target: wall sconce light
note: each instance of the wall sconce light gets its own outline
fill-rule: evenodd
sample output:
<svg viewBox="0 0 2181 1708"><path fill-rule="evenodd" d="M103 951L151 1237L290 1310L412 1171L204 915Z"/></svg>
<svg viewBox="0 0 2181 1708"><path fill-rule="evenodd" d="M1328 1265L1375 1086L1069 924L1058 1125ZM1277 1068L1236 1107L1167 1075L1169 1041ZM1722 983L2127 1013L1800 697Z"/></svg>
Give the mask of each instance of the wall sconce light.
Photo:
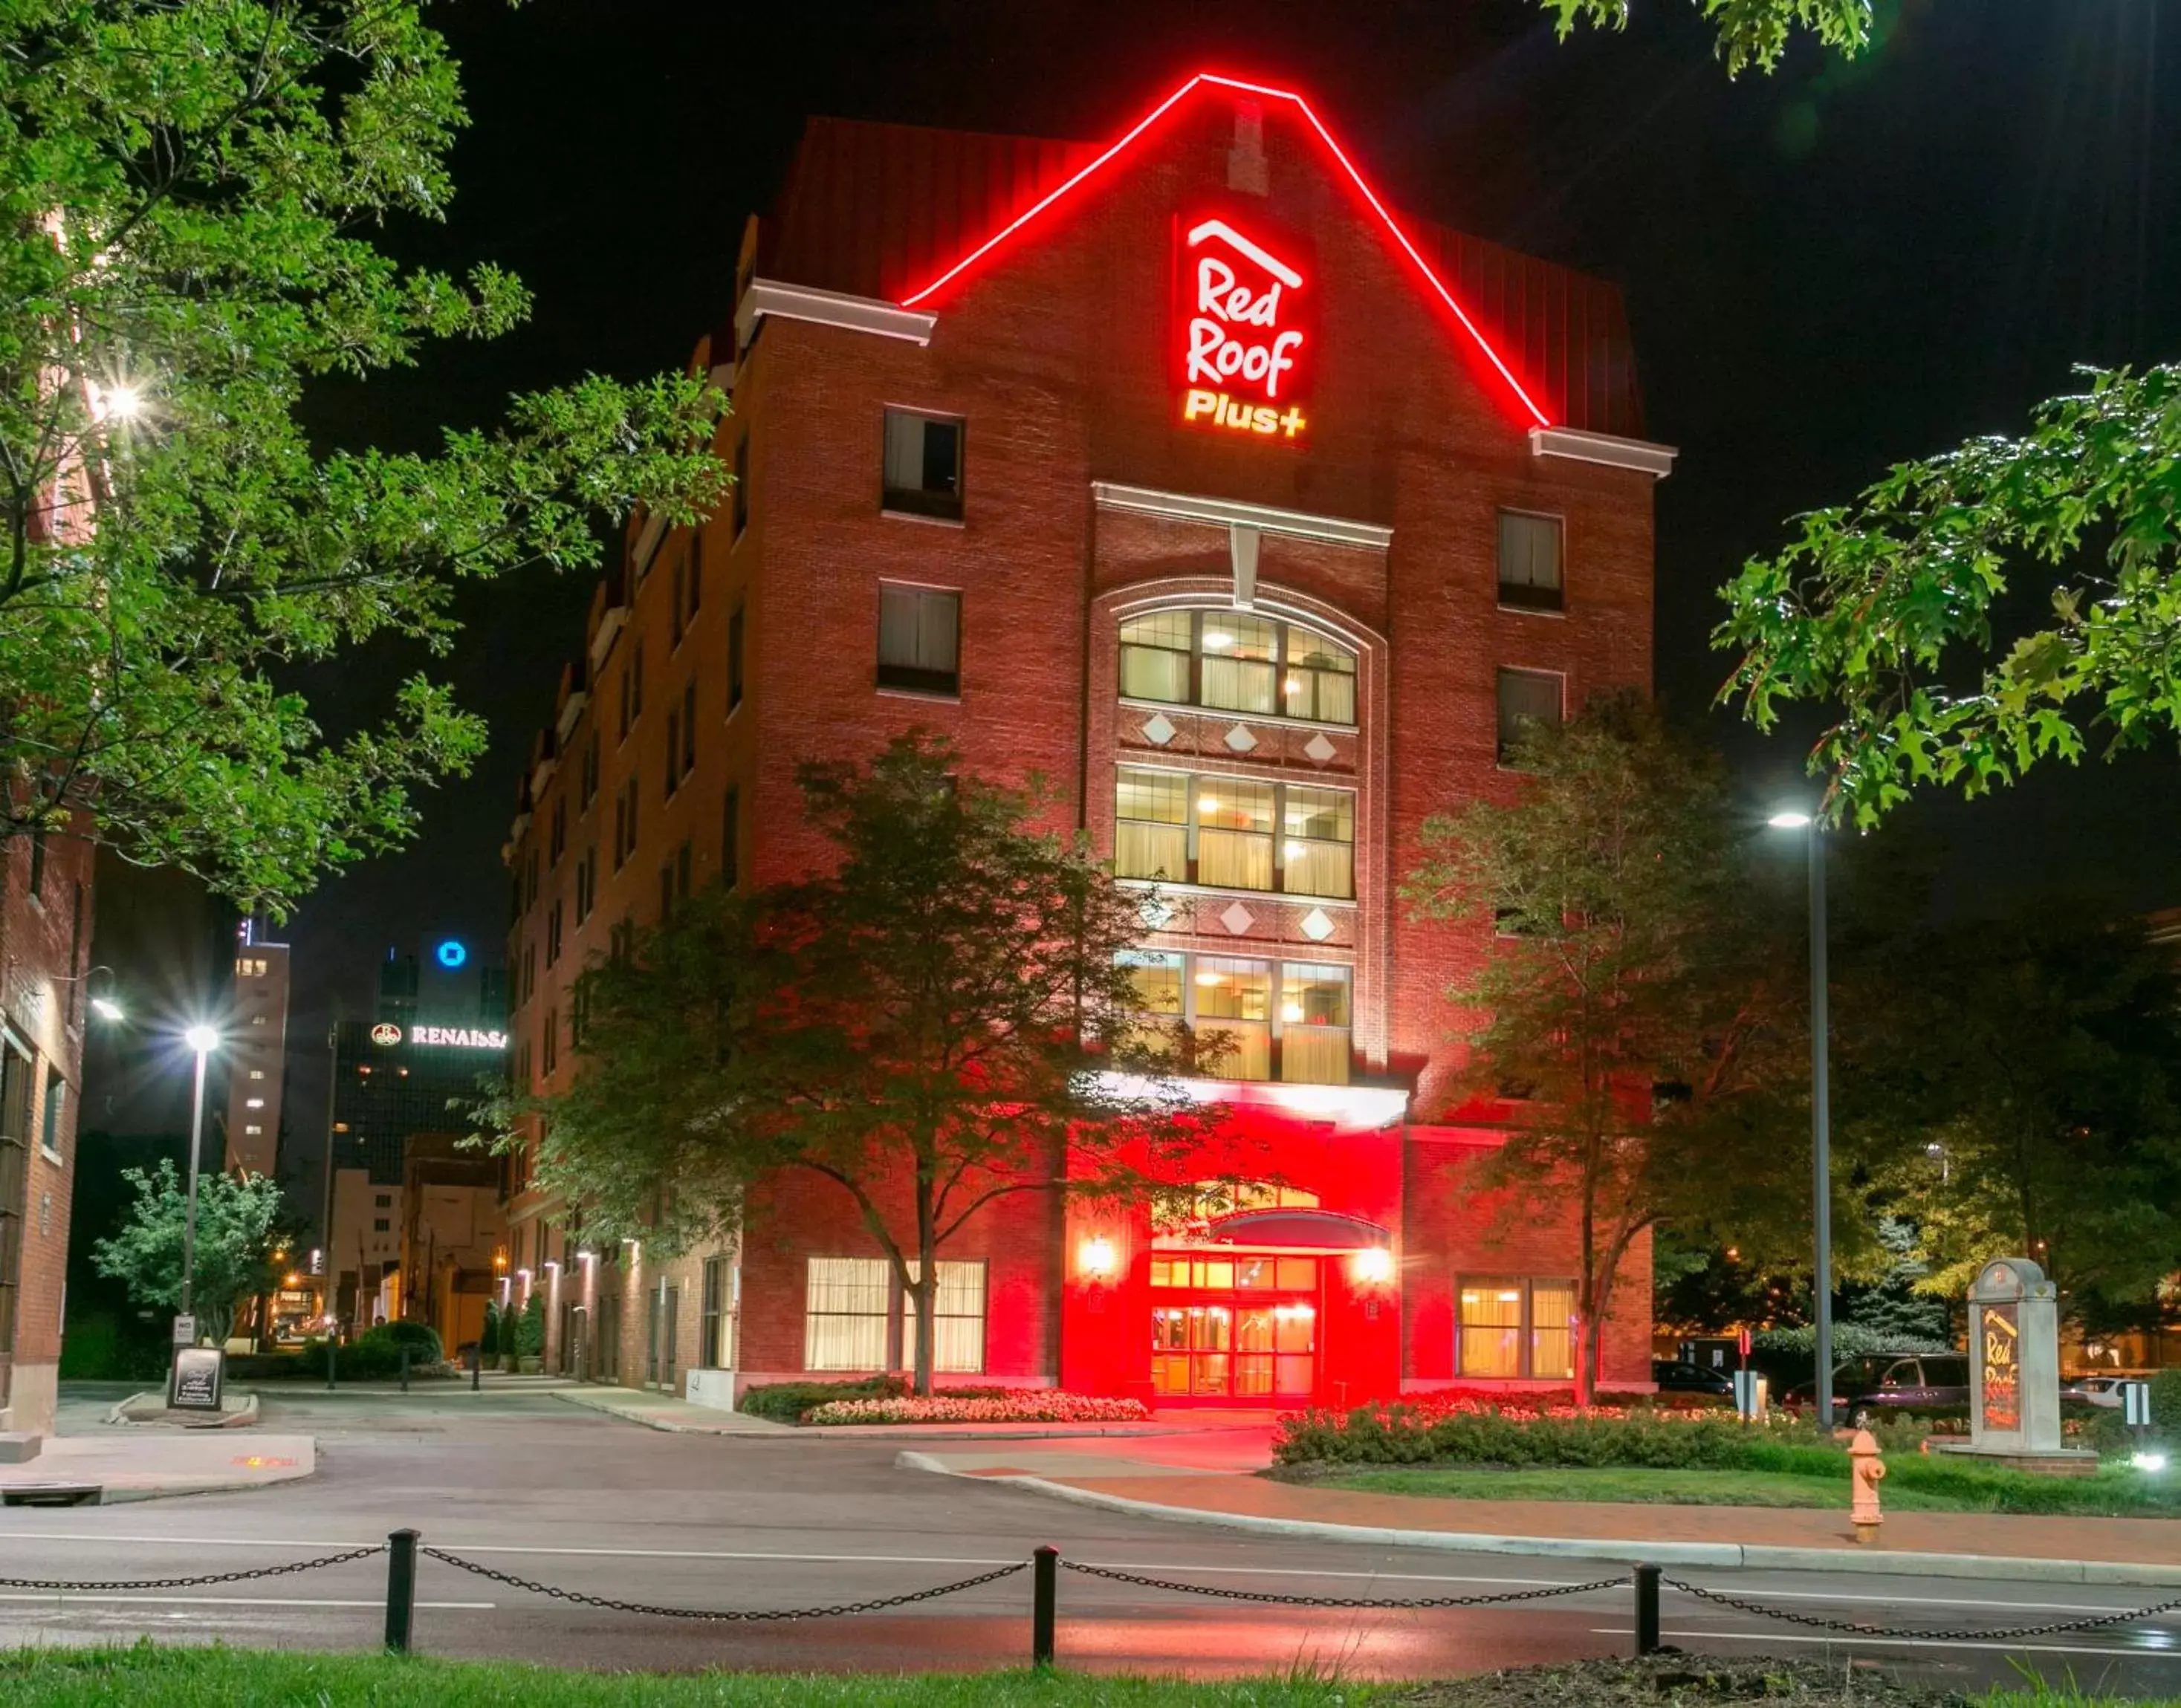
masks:
<svg viewBox="0 0 2181 1708"><path fill-rule="evenodd" d="M1085 1278L1094 1281L1107 1281L1113 1275L1118 1261L1113 1241L1103 1235L1094 1235L1084 1240L1079 1249L1079 1269Z"/></svg>
<svg viewBox="0 0 2181 1708"><path fill-rule="evenodd" d="M1393 1279L1394 1266L1393 1253L1387 1248L1368 1248L1356 1252L1350 1268L1356 1281L1367 1285L1382 1285Z"/></svg>

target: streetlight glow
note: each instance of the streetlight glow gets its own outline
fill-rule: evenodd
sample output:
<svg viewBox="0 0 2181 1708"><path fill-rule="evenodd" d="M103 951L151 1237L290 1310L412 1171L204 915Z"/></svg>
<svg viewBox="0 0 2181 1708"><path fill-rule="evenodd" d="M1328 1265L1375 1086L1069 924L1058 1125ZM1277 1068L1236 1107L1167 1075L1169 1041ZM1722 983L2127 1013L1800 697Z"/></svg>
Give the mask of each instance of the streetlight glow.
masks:
<svg viewBox="0 0 2181 1708"><path fill-rule="evenodd" d="M102 389L101 398L106 415L110 418L124 421L134 420L141 415L143 408L142 396L136 388L124 383Z"/></svg>
<svg viewBox="0 0 2181 1708"><path fill-rule="evenodd" d="M214 1028L207 1025L200 1024L190 1027L185 1033L185 1041L192 1050L200 1055L207 1054L217 1048L219 1042L219 1035Z"/></svg>
<svg viewBox="0 0 2181 1708"><path fill-rule="evenodd" d="M108 997L98 996L91 999L91 1005L94 1011L100 1018L111 1022L119 1022L125 1019L124 1012L120 1004Z"/></svg>
<svg viewBox="0 0 2181 1708"><path fill-rule="evenodd" d="M1765 822L1770 828L1784 829L1806 828L1812 823L1812 816L1807 813L1794 809L1782 809L1770 815Z"/></svg>

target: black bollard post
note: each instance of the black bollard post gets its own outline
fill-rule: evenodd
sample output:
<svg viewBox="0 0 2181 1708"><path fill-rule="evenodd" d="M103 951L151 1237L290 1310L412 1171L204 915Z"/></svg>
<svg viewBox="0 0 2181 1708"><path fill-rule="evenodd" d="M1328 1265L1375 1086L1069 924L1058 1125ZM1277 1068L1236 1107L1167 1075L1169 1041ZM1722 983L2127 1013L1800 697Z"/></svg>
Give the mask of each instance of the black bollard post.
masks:
<svg viewBox="0 0 2181 1708"><path fill-rule="evenodd" d="M413 1623L416 1552L420 1533L411 1528L392 1531L389 1537L389 1563L384 1643L389 1653L405 1654L411 1650Z"/></svg>
<svg viewBox="0 0 2181 1708"><path fill-rule="evenodd" d="M471 1352L471 1364L472 1386L473 1392L481 1391L481 1379L482 1355L481 1346L472 1346Z"/></svg>
<svg viewBox="0 0 2181 1708"><path fill-rule="evenodd" d="M1657 1565L1638 1564L1634 1568L1636 1654L1641 1658L1660 1651L1659 1605L1660 1568Z"/></svg>
<svg viewBox="0 0 2181 1708"><path fill-rule="evenodd" d="M409 1391L409 1381L411 1355L411 1348L406 1343L400 1348L400 1391L406 1393Z"/></svg>
<svg viewBox="0 0 2181 1708"><path fill-rule="evenodd" d="M1056 1640L1057 1568L1059 1555L1057 1549L1046 1545L1035 1550L1032 1643L1034 1667L1050 1668L1055 1664Z"/></svg>
<svg viewBox="0 0 2181 1708"><path fill-rule="evenodd" d="M335 1338L329 1331L326 1343L326 1390L330 1391L335 1389Z"/></svg>

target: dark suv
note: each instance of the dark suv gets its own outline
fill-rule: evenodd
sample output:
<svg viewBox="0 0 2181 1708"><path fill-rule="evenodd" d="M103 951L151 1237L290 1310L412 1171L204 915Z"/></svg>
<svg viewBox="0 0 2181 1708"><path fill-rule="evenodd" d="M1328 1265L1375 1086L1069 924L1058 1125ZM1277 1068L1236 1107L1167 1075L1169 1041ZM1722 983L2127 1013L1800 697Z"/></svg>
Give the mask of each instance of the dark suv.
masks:
<svg viewBox="0 0 2181 1708"><path fill-rule="evenodd" d="M1692 1362L1679 1360L1654 1360L1652 1366L1653 1380L1660 1392L1700 1393L1731 1397L1734 1391L1731 1374L1724 1369L1701 1366Z"/></svg>
<svg viewBox="0 0 2181 1708"><path fill-rule="evenodd" d="M1965 1410L1969 1403L1969 1360L1965 1353L1891 1355L1852 1360L1835 1369L1834 1391L1836 1417L1856 1425L1886 1415L1929 1414ZM1812 1406L1815 1395L1814 1384L1806 1383L1784 1395L1783 1404L1794 1410Z"/></svg>

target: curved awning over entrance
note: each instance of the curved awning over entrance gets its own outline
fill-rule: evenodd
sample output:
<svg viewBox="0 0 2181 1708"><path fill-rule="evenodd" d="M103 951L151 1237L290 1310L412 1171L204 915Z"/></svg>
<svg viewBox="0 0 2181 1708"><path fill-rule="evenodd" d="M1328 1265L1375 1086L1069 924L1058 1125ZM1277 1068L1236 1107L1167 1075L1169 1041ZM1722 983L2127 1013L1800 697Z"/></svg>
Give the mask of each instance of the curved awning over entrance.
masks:
<svg viewBox="0 0 2181 1708"><path fill-rule="evenodd" d="M1270 1207L1236 1211L1212 1220L1206 1227L1209 1241L1220 1244L1289 1248L1330 1251L1359 1250L1389 1247L1391 1242L1389 1230L1361 1218L1322 1209Z"/></svg>

